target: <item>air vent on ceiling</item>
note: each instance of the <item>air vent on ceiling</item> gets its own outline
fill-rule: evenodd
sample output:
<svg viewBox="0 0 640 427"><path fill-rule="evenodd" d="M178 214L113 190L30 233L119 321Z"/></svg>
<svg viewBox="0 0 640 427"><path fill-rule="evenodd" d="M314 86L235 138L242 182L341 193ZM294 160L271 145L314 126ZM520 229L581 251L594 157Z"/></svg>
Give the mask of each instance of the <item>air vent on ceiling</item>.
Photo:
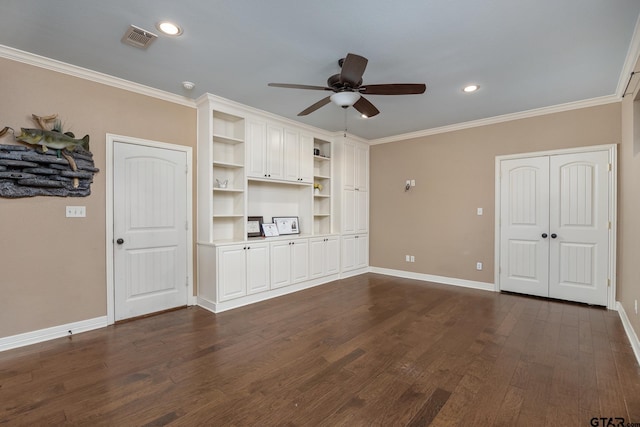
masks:
<svg viewBox="0 0 640 427"><path fill-rule="evenodd" d="M145 49L158 37L157 35L138 27L132 24L127 30L121 40L124 43L138 48Z"/></svg>

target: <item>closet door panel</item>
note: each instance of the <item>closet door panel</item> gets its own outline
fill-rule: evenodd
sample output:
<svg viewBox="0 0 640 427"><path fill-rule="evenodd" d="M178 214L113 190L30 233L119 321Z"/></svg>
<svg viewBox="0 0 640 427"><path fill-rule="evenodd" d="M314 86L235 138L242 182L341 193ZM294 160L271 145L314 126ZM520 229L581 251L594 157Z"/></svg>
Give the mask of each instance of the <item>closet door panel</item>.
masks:
<svg viewBox="0 0 640 427"><path fill-rule="evenodd" d="M609 229L608 207L609 189L608 152L598 152L550 156L550 234L557 237L550 239L550 280L549 297L600 305L607 305L608 251Z"/></svg>
<svg viewBox="0 0 640 427"><path fill-rule="evenodd" d="M549 247L548 243L549 215L549 161L548 157L535 157L531 158L507 160L501 162L500 192L501 196L501 216L500 234L501 238L500 283L500 290L540 296L548 296L548 273Z"/></svg>

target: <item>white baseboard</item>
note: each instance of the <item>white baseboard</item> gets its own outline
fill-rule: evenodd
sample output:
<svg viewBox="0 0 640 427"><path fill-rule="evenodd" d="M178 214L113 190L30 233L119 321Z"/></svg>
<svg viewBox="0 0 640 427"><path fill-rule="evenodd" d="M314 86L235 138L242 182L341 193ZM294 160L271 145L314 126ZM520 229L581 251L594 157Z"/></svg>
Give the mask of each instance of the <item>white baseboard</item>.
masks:
<svg viewBox="0 0 640 427"><path fill-rule="evenodd" d="M493 283L480 282L454 278L411 272L398 270L374 267L370 267L370 272L402 278L406 278L437 283L462 287L490 291L496 291L495 286Z"/></svg>
<svg viewBox="0 0 640 427"><path fill-rule="evenodd" d="M101 328L107 326L107 315L95 318L34 331L11 336L0 338L0 351L4 351L45 341L66 336L68 336L70 331L75 334Z"/></svg>
<svg viewBox="0 0 640 427"><path fill-rule="evenodd" d="M618 312L624 328L630 342L635 355L637 361L640 366L640 341L629 320L622 304L618 301L616 304L616 308Z"/></svg>
<svg viewBox="0 0 640 427"><path fill-rule="evenodd" d="M332 275L310 280L296 284L274 289L267 291L245 296L230 300L221 302L216 302L201 296L197 296L197 305L214 313L219 313L251 304L292 293L334 281L340 278L338 274Z"/></svg>

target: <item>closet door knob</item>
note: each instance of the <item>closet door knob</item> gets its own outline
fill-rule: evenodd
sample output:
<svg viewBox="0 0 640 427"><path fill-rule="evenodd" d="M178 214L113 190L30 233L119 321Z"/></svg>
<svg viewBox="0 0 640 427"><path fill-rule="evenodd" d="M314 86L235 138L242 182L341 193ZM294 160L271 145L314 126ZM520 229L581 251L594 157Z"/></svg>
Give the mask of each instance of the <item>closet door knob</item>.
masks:
<svg viewBox="0 0 640 427"><path fill-rule="evenodd" d="M541 237L543 238L547 238L548 237L547 233L542 233Z"/></svg>
<svg viewBox="0 0 640 427"><path fill-rule="evenodd" d="M551 234L551 238L555 239L557 236L557 234L553 233Z"/></svg>

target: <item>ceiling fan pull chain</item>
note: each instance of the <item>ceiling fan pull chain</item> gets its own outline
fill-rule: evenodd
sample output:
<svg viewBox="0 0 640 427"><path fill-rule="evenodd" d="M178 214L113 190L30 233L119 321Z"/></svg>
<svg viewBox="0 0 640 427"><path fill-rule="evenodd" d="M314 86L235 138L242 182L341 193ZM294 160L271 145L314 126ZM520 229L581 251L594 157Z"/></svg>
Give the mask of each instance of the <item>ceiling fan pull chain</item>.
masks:
<svg viewBox="0 0 640 427"><path fill-rule="evenodd" d="M347 133L347 109L344 109L344 135L343 135L346 139Z"/></svg>

